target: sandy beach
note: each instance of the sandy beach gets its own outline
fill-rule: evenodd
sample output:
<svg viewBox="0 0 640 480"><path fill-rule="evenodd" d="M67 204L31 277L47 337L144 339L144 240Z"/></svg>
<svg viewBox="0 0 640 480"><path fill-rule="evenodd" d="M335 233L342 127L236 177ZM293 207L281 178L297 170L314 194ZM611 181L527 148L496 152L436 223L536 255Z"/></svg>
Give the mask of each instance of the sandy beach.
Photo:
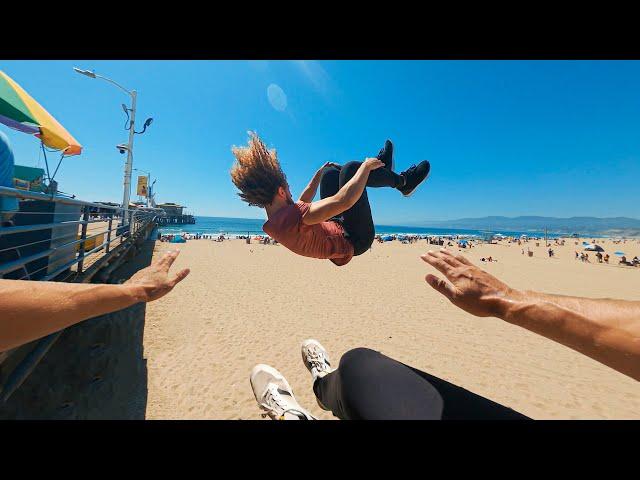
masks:
<svg viewBox="0 0 640 480"><path fill-rule="evenodd" d="M191 267L191 275L169 295L148 305L144 337L144 352L148 368L147 419L260 419L260 414L249 384L249 372L256 363L266 363L279 369L288 379L300 403L321 419L335 418L318 407L311 389L311 379L300 358L300 341L314 337L328 349L334 366L349 348L367 346L510 407L536 419L640 419L640 383L574 351L494 318L476 318L456 308L424 283L424 276L434 270L417 257L432 247L424 239L411 246L393 242L378 245L343 268L335 267L331 262L298 257L281 246L248 244L241 240L224 241L193 240L176 247L182 251L175 267ZM594 252L589 252L591 264L574 260L574 251L581 251L571 238L564 247L554 246L556 258L548 258L544 243L480 245L462 253L515 288L582 296L640 300L640 268L620 267L613 251L624 250L629 260L640 253L640 242L636 239L616 246L608 239L600 243L611 256L610 265L595 263ZM156 242L154 258L177 245ZM491 255L498 262L482 263L479 258ZM532 258L520 252L528 247L535 252Z"/></svg>

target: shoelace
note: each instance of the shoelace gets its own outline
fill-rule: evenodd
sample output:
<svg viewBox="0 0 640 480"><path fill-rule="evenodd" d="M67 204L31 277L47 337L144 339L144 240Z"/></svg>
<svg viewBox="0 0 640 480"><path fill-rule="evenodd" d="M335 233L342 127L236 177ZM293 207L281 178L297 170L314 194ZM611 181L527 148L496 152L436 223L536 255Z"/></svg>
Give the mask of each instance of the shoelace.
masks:
<svg viewBox="0 0 640 480"><path fill-rule="evenodd" d="M277 387L274 385L270 385L267 390L266 394L265 394L263 406L278 413L280 411L285 412L286 408L284 404L284 400L277 390Z"/></svg>
<svg viewBox="0 0 640 480"><path fill-rule="evenodd" d="M264 402L262 406L271 412L275 412L279 420L284 420L285 413L292 413L301 416L305 420L309 420L307 414L295 408L285 408L284 404L284 400L278 391L276 385L272 385L268 387ZM269 416L269 412L261 414L262 418Z"/></svg>
<svg viewBox="0 0 640 480"><path fill-rule="evenodd" d="M328 364L324 352L316 346L312 345L313 346L307 348L307 360L312 367L312 368L316 368L317 371L325 371Z"/></svg>

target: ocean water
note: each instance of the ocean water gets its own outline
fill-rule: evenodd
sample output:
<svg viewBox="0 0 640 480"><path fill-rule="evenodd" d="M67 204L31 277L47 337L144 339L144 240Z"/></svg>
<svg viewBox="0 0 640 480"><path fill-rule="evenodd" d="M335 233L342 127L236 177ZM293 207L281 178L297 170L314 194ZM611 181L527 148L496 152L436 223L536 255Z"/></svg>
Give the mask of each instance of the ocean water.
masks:
<svg viewBox="0 0 640 480"><path fill-rule="evenodd" d="M258 219L229 218L225 217L209 217L197 216L195 225L179 225L162 227L158 230L162 233L190 233L213 234L246 235L264 235L262 228L264 220ZM423 234L444 236L449 235L461 235L468 236L475 235L481 237L488 231L480 230L450 229L403 226L375 225L377 234ZM529 231L525 232L496 230L492 230L491 233L498 233L508 236L519 236L523 234L533 237L543 237L545 232L535 232ZM553 238L561 236L561 234L548 232L548 237Z"/></svg>

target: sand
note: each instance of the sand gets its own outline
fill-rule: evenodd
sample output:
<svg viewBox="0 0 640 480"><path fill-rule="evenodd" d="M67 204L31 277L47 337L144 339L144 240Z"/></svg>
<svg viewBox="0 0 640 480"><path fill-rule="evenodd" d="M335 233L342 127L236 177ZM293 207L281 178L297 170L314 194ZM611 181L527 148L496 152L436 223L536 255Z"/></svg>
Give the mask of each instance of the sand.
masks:
<svg viewBox="0 0 640 480"><path fill-rule="evenodd" d="M454 307L424 282L424 275L434 270L417 257L432 247L423 240L410 246L394 242L373 245L373 249L340 269L328 261L301 258L280 246L247 244L242 240L224 241L195 240L176 246L182 251L175 267L191 267L191 275L169 295L148 305L144 338L144 354L148 362L148 396L146 419L260 419L260 413L249 385L249 373L256 363L266 363L279 369L289 381L299 402L322 420L335 418L318 407L311 389L311 378L300 359L300 341L310 337L318 339L327 349L335 366L343 353L357 346L369 347L508 406L536 419L640 419L640 383L568 348L494 318L476 318ZM565 247L554 246L557 258L549 259L543 243L483 245L462 252L469 258L514 287L570 295L640 300L640 269L576 261L574 240L568 240ZM610 254L617 250L624 251L629 259L640 254L640 243L637 239L617 246L608 240L600 242ZM157 242L154 257L177 245ZM490 255L499 260L495 263L482 263L479 258ZM520 253L528 246L535 252L532 258Z"/></svg>

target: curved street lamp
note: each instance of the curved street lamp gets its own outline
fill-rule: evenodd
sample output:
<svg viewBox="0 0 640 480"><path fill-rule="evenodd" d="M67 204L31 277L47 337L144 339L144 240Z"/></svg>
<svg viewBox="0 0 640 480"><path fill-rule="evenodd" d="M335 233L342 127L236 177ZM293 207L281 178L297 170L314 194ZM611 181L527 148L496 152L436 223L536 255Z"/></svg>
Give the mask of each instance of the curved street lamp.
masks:
<svg viewBox="0 0 640 480"><path fill-rule="evenodd" d="M127 108L124 104L123 109L127 115L131 112L128 129L129 131L129 138L126 150L127 152L127 159L125 164L124 179L124 188L122 206L125 211L123 212L122 225L129 224L129 215L125 213L128 210L130 201L131 177L133 157L133 147L134 135L137 133L143 133L153 120L150 118L145 121L144 128L141 132L135 132L135 123L137 92L134 90L130 91L115 81L91 71L73 67L74 71L82 75L95 79L97 78L102 79L114 85L126 93L131 97L131 108Z"/></svg>

